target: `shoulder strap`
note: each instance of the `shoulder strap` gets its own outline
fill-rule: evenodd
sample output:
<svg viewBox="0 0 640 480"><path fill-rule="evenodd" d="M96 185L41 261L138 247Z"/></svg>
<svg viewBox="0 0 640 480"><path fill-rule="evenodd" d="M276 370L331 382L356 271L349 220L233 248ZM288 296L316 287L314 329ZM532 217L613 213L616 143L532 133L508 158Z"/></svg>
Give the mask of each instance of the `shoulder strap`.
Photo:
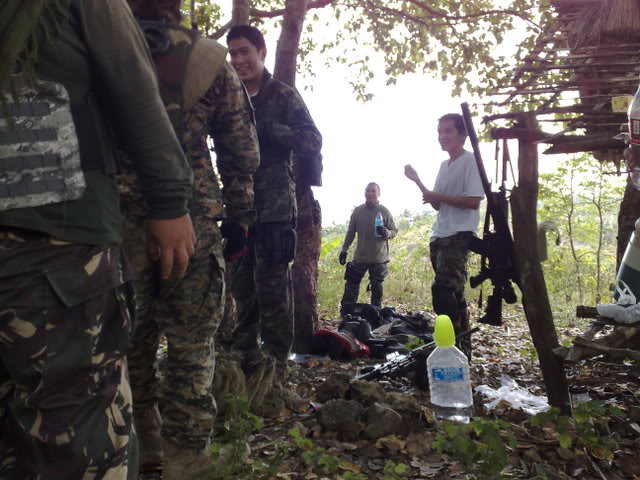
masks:
<svg viewBox="0 0 640 480"><path fill-rule="evenodd" d="M227 49L214 40L207 38L199 38L195 43L188 62L187 69L186 82L184 86L184 105L186 111L190 110L193 106L211 86L213 82L221 70L226 57Z"/></svg>

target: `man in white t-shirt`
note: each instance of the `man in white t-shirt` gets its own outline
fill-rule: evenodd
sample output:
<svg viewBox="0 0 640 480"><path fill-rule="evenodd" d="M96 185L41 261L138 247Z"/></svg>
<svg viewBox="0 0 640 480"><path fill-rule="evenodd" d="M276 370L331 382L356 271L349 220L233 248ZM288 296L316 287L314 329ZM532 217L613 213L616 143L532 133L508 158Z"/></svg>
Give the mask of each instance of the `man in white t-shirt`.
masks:
<svg viewBox="0 0 640 480"><path fill-rule="evenodd" d="M467 136L462 116L458 114L447 114L439 119L438 130L438 139L442 149L448 153L449 159L442 162L433 190L429 190L423 185L414 169L409 164L405 168L405 175L418 185L423 195L423 202L431 204L438 212L437 219L433 226L430 241L430 258L435 274L435 279L432 286L433 306L436 314L447 314L452 320L457 334L469 329L469 318L464 293L464 289L467 279L467 262L470 240L476 232L479 221L479 205L484 196L484 192L473 154L463 149ZM468 336L458 345L470 358L471 346Z"/></svg>

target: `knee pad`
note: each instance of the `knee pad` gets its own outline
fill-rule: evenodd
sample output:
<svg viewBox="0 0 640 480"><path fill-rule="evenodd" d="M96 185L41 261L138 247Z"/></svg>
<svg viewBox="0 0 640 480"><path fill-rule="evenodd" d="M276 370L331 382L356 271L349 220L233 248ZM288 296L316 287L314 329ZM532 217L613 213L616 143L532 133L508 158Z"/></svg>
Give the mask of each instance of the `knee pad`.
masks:
<svg viewBox="0 0 640 480"><path fill-rule="evenodd" d="M275 264L286 264L293 260L295 255L297 239L295 231L290 222L273 222L259 225L257 229L257 236L256 247L258 256L268 263Z"/></svg>

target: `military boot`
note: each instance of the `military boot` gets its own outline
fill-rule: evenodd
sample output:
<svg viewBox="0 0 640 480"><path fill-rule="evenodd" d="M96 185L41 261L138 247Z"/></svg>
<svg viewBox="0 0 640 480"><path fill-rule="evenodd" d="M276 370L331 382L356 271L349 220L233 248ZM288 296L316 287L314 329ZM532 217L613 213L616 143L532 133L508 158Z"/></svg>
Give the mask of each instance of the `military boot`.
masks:
<svg viewBox="0 0 640 480"><path fill-rule="evenodd" d="M134 419L138 436L139 452L139 471L144 472L155 471L161 468L163 461L163 457L161 431L162 420L157 405L155 405L151 408L134 408Z"/></svg>
<svg viewBox="0 0 640 480"><path fill-rule="evenodd" d="M212 460L207 454L204 448L191 448L180 445L174 441L165 438L162 443L164 456L163 459L163 469L162 480L202 480L216 478L213 471L214 466Z"/></svg>

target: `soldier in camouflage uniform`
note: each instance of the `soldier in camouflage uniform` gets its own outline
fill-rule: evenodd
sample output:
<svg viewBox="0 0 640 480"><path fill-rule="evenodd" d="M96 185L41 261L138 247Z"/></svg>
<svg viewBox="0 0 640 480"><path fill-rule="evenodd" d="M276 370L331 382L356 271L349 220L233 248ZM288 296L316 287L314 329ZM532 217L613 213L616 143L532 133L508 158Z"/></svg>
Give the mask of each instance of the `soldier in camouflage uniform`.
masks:
<svg viewBox="0 0 640 480"><path fill-rule="evenodd" d="M140 233L145 213L140 209L139 194L132 181L133 173L125 158L122 172L121 207L125 218L125 249L135 268L143 274L136 284L139 308L138 322L129 356L135 418L140 440L141 470L149 470L160 464L164 452L163 480L192 478L208 464L205 448L209 442L216 412L216 405L211 390L214 371L214 335L224 308L224 267L222 235L226 237L224 257L229 259L245 250L248 227L255 221L252 176L259 164L258 144L250 103L243 86L232 67L225 61L226 49L213 40L199 37L197 33L180 27L180 0L136 1L130 3L143 31L157 40L159 35L168 41L164 50L152 50L163 100L194 171L194 195L189 205L199 243L186 275L180 282L159 282L157 271L144 250ZM169 346L166 372L161 386L158 381L155 362L161 334L165 335ZM215 148L217 169L222 181L222 189L213 168L206 135L211 135ZM162 413L161 437L158 404ZM216 223L223 220L222 233Z"/></svg>
<svg viewBox="0 0 640 480"><path fill-rule="evenodd" d="M294 313L293 296L289 264L294 257L296 240L295 231L296 208L295 187L292 169L292 153L303 164L317 159L320 154L322 139L302 99L296 90L274 79L264 66L266 48L263 36L259 30L248 25L240 25L232 28L227 37L231 62L252 97L256 118L256 127L260 144L261 164L254 176L255 202L257 221L255 228L250 231L248 251L233 267L231 289L237 304L237 323L233 336L233 348L246 352L258 352L261 338L263 351L276 359L280 366L285 365L293 342Z"/></svg>
<svg viewBox="0 0 640 480"><path fill-rule="evenodd" d="M411 166L404 167L406 176L416 182L422 191L424 203L429 203L439 212L432 229L432 234L430 242L430 260L435 273L435 278L432 286L433 306L436 313L448 315L451 319L457 334L469 329L469 315L464 290L467 279L467 263L470 241L477 229L479 218L479 205L484 196L484 192L473 154L463 149L467 136L462 116L458 114L447 114L439 119L438 130L438 137L442 150L448 153L449 159L442 162L433 190L429 190L424 186ZM458 345L471 358L471 344L468 336Z"/></svg>
<svg viewBox="0 0 640 480"><path fill-rule="evenodd" d="M4 480L88 480L137 478L137 457L126 356L133 320L134 302L132 286L133 271L119 246L122 240L117 187L114 180L115 144L109 132L112 128L135 163L149 208L148 241L154 255L161 256L165 278L170 274L174 256L178 273L185 272L195 241L186 206L191 194L191 172L161 102L148 49L124 0L35 0L31 2L7 0L0 9L0 32L3 64L0 68L0 91L3 107L0 122L0 355L0 477ZM59 195L66 181L55 175L60 164L70 182L69 196ZM34 97L12 87L18 82L37 92ZM69 158L80 158L77 167ZM41 35L45 27L50 35Z"/></svg>

